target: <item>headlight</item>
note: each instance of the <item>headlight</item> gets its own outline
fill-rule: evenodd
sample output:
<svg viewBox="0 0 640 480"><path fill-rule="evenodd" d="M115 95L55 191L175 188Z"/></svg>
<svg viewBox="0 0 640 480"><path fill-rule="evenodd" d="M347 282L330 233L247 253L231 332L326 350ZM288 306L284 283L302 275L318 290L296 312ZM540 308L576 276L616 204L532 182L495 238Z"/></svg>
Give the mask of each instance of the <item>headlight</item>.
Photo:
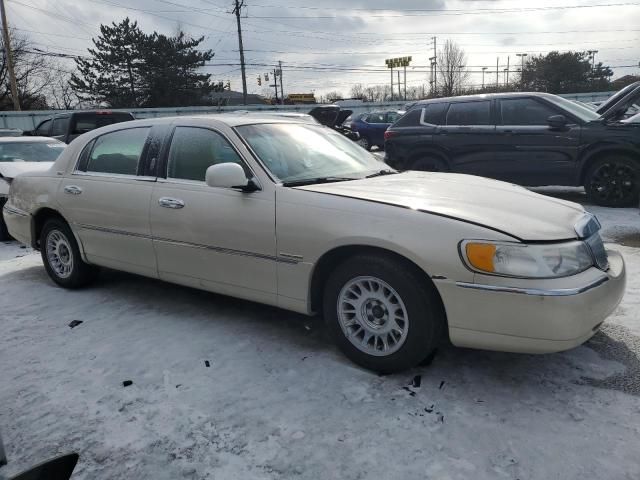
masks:
<svg viewBox="0 0 640 480"><path fill-rule="evenodd" d="M576 241L553 244L525 244L502 242L488 242L471 240L462 242L461 247L461 255L468 267L476 272L494 275L514 277L537 278L552 278L569 276L583 271L594 265L593 257L587 245L581 241Z"/></svg>

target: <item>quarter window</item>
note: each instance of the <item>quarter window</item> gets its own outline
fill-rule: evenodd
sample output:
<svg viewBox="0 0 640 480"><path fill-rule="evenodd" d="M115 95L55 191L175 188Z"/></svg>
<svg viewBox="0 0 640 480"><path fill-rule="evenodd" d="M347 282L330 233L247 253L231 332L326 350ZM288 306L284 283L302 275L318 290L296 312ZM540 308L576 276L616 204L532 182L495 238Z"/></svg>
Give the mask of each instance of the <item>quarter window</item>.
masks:
<svg viewBox="0 0 640 480"><path fill-rule="evenodd" d="M50 128L51 126L52 121L49 119L50 120L46 120L39 125L36 130L36 134L39 135L43 136L47 136Z"/></svg>
<svg viewBox="0 0 640 480"><path fill-rule="evenodd" d="M105 134L96 139L92 150L89 156L86 171L92 172L105 173L124 175L136 175L139 163L150 128L133 128Z"/></svg>
<svg viewBox="0 0 640 480"><path fill-rule="evenodd" d="M442 118L447 106L447 103L431 103L424 105L423 110L424 114L422 120L425 124L436 125L440 125L442 122Z"/></svg>
<svg viewBox="0 0 640 480"><path fill-rule="evenodd" d="M491 125L490 101L475 101L473 102L456 102L451 104L447 113L446 120L447 125Z"/></svg>
<svg viewBox="0 0 640 480"><path fill-rule="evenodd" d="M54 136L61 136L66 134L68 129L69 121L69 117L61 117L59 118L55 118L53 122L53 127L51 135Z"/></svg>
<svg viewBox="0 0 640 480"><path fill-rule="evenodd" d="M546 125L548 117L557 114L553 109L539 102L529 98L521 99L504 99L500 100L500 107L503 125Z"/></svg>
<svg viewBox="0 0 640 480"><path fill-rule="evenodd" d="M205 182L206 171L209 166L222 163L237 163L244 167L241 159L227 140L218 133L204 128L192 127L177 127L174 132L169 153L167 172L167 178L200 181Z"/></svg>

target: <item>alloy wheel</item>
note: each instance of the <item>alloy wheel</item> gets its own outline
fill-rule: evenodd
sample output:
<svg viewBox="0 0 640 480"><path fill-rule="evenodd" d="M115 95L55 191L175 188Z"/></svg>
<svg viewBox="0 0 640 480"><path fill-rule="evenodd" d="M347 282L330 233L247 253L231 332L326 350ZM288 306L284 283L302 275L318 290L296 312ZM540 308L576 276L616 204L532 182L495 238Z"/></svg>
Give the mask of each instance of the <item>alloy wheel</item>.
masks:
<svg viewBox="0 0 640 480"><path fill-rule="evenodd" d="M630 204L638 194L638 181L636 171L630 166L621 162L611 161L601 164L592 174L590 180L590 191L599 199L608 203L623 204Z"/></svg>
<svg viewBox="0 0 640 480"><path fill-rule="evenodd" d="M364 353L375 356L386 356L395 353L404 343L407 337L409 325L408 312L400 296L389 284L378 278L370 276L355 277L345 284L338 295L337 307L340 326L347 339L357 348Z"/></svg>
<svg viewBox="0 0 640 480"><path fill-rule="evenodd" d="M73 252L71 248L70 243L65 234L58 230L51 230L48 234L46 240L46 254L49 265L58 278L67 278L72 274L74 263Z"/></svg>

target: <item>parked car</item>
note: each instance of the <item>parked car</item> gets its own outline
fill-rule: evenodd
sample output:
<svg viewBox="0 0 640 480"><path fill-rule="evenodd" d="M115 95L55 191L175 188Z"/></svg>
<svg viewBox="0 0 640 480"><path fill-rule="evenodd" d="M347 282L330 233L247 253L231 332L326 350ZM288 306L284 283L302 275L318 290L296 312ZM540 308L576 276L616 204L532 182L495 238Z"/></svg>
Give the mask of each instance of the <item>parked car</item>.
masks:
<svg viewBox="0 0 640 480"><path fill-rule="evenodd" d="M413 367L431 354L443 335L459 346L516 352L542 353L570 349L590 338L623 297L626 270L620 253L606 251L599 234L599 222L579 205L534 193L514 185L474 176L423 172L398 173L382 166L376 157L327 127L268 116L220 115L139 120L97 129L69 145L49 171L22 174L15 179L3 214L12 236L40 250L47 273L60 286L78 289L94 279L99 265L280 307L307 315L322 313L340 348L356 363L379 372L391 372Z"/></svg>
<svg viewBox="0 0 640 480"><path fill-rule="evenodd" d="M466 96L421 101L386 132L386 162L392 167L405 170L449 171L484 176L528 186L555 185L584 186L590 199L599 205L620 207L637 204L640 185L640 125L621 122L630 106L640 97L640 84L598 113L558 96L542 93L514 93Z"/></svg>
<svg viewBox="0 0 640 480"><path fill-rule="evenodd" d="M353 141L358 141L359 135L351 130L343 126L343 122L353 113L352 110L345 110L336 105L314 107L309 113L317 122L339 132L346 137Z"/></svg>
<svg viewBox="0 0 640 480"><path fill-rule="evenodd" d="M53 137L67 144L80 135L100 127L126 121L134 120L134 116L130 112L126 112L105 110L84 110L80 111L67 112L54 115L54 116L39 123L37 127L31 132L25 132L25 134L30 135Z"/></svg>
<svg viewBox="0 0 640 480"><path fill-rule="evenodd" d="M353 131L358 132L360 136L358 143L364 148L370 151L372 147L384 148L384 133L390 125L397 121L401 117L404 112L400 111L380 111L378 112L369 112L356 116L351 122L349 128Z"/></svg>
<svg viewBox="0 0 640 480"><path fill-rule="evenodd" d="M40 137L0 137L0 209L7 201L10 184L17 174L28 171L46 170L52 166L54 162L67 145L53 138ZM10 239L4 219L0 217L0 242Z"/></svg>

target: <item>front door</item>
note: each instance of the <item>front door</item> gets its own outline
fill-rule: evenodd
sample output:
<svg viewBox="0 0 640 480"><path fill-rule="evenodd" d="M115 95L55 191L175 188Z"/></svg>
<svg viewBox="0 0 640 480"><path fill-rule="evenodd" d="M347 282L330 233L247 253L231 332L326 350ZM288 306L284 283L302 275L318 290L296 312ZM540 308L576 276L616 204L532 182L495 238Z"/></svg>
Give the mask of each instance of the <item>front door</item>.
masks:
<svg viewBox="0 0 640 480"><path fill-rule="evenodd" d="M88 261L96 264L150 276L156 276L156 264L150 235L149 204L155 178L143 176L143 165L146 152L150 149L148 140L150 127L136 127L106 133L91 141L83 150L74 171L62 179L57 196L63 215L71 222L80 239Z"/></svg>
<svg viewBox="0 0 640 480"><path fill-rule="evenodd" d="M499 157L501 161L502 179L523 185L573 185L576 169L581 127L568 117L566 126L559 128L551 128L548 123L549 116L566 114L563 111L536 98L503 98L498 101L498 124L496 133L502 148Z"/></svg>
<svg viewBox="0 0 640 480"><path fill-rule="evenodd" d="M234 162L243 166L249 177L253 175L236 149L221 132L207 128L192 126L177 126L174 130L163 167L164 173L154 187L150 205L150 219L160 278L217 292L269 303L275 303L277 290L276 268L275 199L273 191L260 190L249 193L230 188L216 188L205 185L205 174L208 167L217 163Z"/></svg>

